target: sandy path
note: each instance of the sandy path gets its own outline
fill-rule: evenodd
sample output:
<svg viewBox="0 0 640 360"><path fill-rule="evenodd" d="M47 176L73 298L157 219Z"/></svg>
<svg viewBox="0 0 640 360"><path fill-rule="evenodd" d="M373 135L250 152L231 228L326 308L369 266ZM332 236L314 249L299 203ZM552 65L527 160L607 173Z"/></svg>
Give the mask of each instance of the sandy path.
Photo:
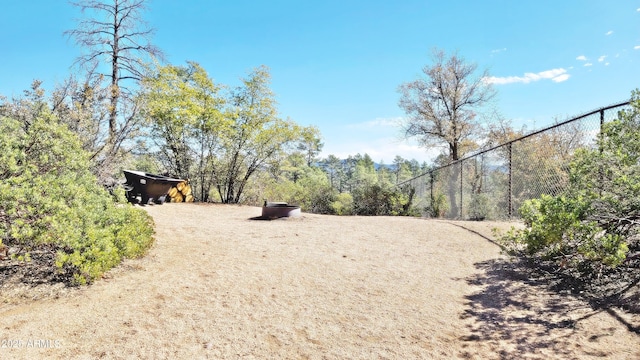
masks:
<svg viewBox="0 0 640 360"><path fill-rule="evenodd" d="M92 286L68 292L57 298L0 306L2 345L17 345L15 349L0 348L0 359L9 358L88 358L216 359L220 358L439 359L462 358L492 359L531 358L589 359L593 358L640 359L640 337L607 312L594 312L579 301L546 293L542 287L509 280L497 247L485 239L451 223L408 218L338 217L304 214L303 218L272 221L249 220L260 213L260 208L213 205L167 204L146 208L156 221L157 243L146 258L127 262ZM491 223L459 224L488 235Z"/></svg>

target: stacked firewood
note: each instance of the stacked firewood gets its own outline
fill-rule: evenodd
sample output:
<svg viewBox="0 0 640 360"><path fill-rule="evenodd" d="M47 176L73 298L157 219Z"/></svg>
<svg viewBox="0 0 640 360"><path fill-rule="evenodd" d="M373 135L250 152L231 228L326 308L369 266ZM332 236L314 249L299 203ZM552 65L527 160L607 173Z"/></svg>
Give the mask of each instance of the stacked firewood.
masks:
<svg viewBox="0 0 640 360"><path fill-rule="evenodd" d="M170 202L193 202L194 198L191 187L187 180L179 183L174 187L170 188L168 195L170 199Z"/></svg>
<svg viewBox="0 0 640 360"><path fill-rule="evenodd" d="M0 260L4 260L8 258L9 257L8 250L9 250L7 246L5 245L0 241Z"/></svg>

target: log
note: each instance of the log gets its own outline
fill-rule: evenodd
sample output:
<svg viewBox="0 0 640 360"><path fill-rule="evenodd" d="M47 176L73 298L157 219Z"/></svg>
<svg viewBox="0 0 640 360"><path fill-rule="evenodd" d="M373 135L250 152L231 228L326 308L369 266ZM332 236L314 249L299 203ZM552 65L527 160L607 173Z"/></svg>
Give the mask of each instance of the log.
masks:
<svg viewBox="0 0 640 360"><path fill-rule="evenodd" d="M169 191L168 195L169 195L170 198L174 198L175 196L178 192L177 188L176 187L172 187Z"/></svg>
<svg viewBox="0 0 640 360"><path fill-rule="evenodd" d="M194 196L191 194L185 196L185 200L183 201L188 202L194 202Z"/></svg>
<svg viewBox="0 0 640 360"><path fill-rule="evenodd" d="M184 201L184 197L182 193L179 192L178 191L174 197L171 197L171 202L182 202Z"/></svg>
<svg viewBox="0 0 640 360"><path fill-rule="evenodd" d="M9 250L7 246L1 243L0 244L0 260L4 260L8 258L8 250Z"/></svg>
<svg viewBox="0 0 640 360"><path fill-rule="evenodd" d="M192 190L190 186L191 185L186 184L181 191L181 192L185 197L192 194Z"/></svg>
<svg viewBox="0 0 640 360"><path fill-rule="evenodd" d="M181 182L176 185L177 190L181 192L186 185L187 185L186 182Z"/></svg>

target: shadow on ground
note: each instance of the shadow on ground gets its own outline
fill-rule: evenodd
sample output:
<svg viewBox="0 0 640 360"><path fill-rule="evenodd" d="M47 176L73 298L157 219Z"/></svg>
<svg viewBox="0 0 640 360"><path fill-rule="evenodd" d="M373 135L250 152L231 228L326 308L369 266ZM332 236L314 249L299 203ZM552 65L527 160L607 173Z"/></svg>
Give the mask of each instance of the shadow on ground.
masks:
<svg viewBox="0 0 640 360"><path fill-rule="evenodd" d="M589 329L592 334L583 339L582 344L574 338L585 320L603 312L608 313L631 332L640 335L640 320L638 308L640 290L632 294L630 290L638 290L637 281L613 296L606 299L593 299L564 279L539 270L522 260L501 258L478 263L475 267L480 270L473 278L460 279L481 290L467 296L467 306L461 317L467 325L467 335L460 338L465 349L460 356L471 358L473 353L477 353L477 346L489 351L501 359L541 359L550 357L557 358L576 358L576 354L599 357L608 357L612 354L598 346L589 346L590 342L594 344L602 337L611 335L615 329Z"/></svg>
<svg viewBox="0 0 640 360"><path fill-rule="evenodd" d="M52 245L42 245L28 252L20 251L23 257L8 258L0 261L0 288L6 289L8 286L15 285L36 286L44 284L52 284L61 283L67 286L73 285L73 269L67 268L61 269L56 266L56 256L58 249ZM25 259L26 254L28 254L28 259Z"/></svg>

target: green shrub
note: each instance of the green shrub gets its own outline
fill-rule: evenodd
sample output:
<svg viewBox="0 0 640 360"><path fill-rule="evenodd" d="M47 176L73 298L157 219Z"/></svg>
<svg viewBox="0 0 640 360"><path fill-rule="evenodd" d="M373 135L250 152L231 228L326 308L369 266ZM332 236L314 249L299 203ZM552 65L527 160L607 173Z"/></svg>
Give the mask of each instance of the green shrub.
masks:
<svg viewBox="0 0 640 360"><path fill-rule="evenodd" d="M0 119L0 238L6 245L18 245L26 251L45 244L54 245L58 252L56 264L64 271L72 274L78 283L90 282L125 258L139 256L147 250L152 242L152 220L146 212L122 203L117 205L110 194L101 186L89 170L89 160L76 136L53 117L45 113L28 123L6 118Z"/></svg>
<svg viewBox="0 0 640 360"><path fill-rule="evenodd" d="M631 110L620 112L618 120L605 124L595 148L578 150L569 167L569 187L563 195L554 197L545 195L538 199L526 201L519 211L526 225L524 229L511 231L501 238L507 250L513 253L556 261L558 266L570 270L575 270L584 275L600 274L603 269L616 267L624 262L630 250L640 251L640 244L638 240L640 211L640 93L634 92Z"/></svg>
<svg viewBox="0 0 640 360"><path fill-rule="evenodd" d="M355 189L352 193L353 199L353 211L355 215L365 215L369 216L384 215L388 214L391 210L389 195L383 187L377 184L365 184Z"/></svg>
<svg viewBox="0 0 640 360"><path fill-rule="evenodd" d="M333 211L336 215L351 215L353 210L353 197L348 193L341 193L336 196L336 200L331 204Z"/></svg>
<svg viewBox="0 0 640 360"><path fill-rule="evenodd" d="M405 216L410 215L416 215L415 209L413 209L412 204L413 193L411 189L400 189L395 187L376 184L369 184L365 183L353 191L353 213L356 215L370 215L374 216L381 215L401 215Z"/></svg>
<svg viewBox="0 0 640 360"><path fill-rule="evenodd" d="M322 170L318 168L305 166L300 170L298 180L294 183L302 189L301 194L302 197L298 203L304 211L321 214L334 214L333 209L331 206L337 195L337 191L330 186L328 179Z"/></svg>
<svg viewBox="0 0 640 360"><path fill-rule="evenodd" d="M427 206L425 210L428 215L434 218L441 218L447 213L449 209L448 205L449 203L447 199L446 195L440 192L436 192L431 200L431 203Z"/></svg>
<svg viewBox="0 0 640 360"><path fill-rule="evenodd" d="M471 220L483 220L491 215L491 211L488 198L486 194L473 194L469 206L468 215Z"/></svg>
<svg viewBox="0 0 640 360"><path fill-rule="evenodd" d="M332 206L338 194L336 190L332 188L328 185L316 186L318 187L309 188L310 191L307 194L307 198L309 199L309 203L305 205L309 212L320 214L334 214L335 212L333 206Z"/></svg>

